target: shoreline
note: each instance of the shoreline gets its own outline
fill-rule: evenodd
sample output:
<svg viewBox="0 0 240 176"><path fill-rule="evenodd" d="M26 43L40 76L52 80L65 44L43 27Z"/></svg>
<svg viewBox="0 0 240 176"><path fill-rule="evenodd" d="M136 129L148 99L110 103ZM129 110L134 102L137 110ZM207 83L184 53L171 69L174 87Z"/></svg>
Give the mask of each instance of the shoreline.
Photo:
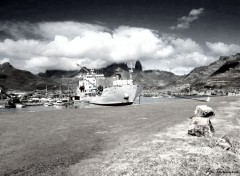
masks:
<svg viewBox="0 0 240 176"><path fill-rule="evenodd" d="M186 126L182 125L189 121L188 117L192 115L196 105L205 104L215 109L228 106L228 102L234 102L238 101L239 97L213 97L210 102L199 102L191 100L183 100L167 102L161 102L157 104L142 104L134 106L97 108L91 109L74 109L62 111L53 111L37 112L31 113L27 112L12 114L9 113L1 114L0 119L0 138L1 146L0 150L1 164L0 173L11 175L23 174L27 175L63 175L69 173L72 175L82 175L86 174L95 175L94 173L105 173L102 175L116 175L127 172L129 175L135 169L137 174L144 171L138 169L142 168L149 169L149 165L153 161L146 161L144 165L137 168L138 161L145 160L147 156L153 156L164 156L156 149L170 140L169 145L173 145L171 149L176 149L175 143L177 139L169 137L169 130L176 133L182 130L187 133ZM125 163L120 163L122 168L118 168L119 162L125 160ZM181 137L178 142L179 146L184 138ZM213 118L213 127L216 122L214 120L217 116ZM219 133L218 126L216 126L216 133ZM163 135L163 138L159 137L159 133ZM156 153L149 153L149 149ZM204 139L193 138L200 141ZM174 132L175 128L179 130ZM184 144L188 145L186 140ZM180 127L176 128L178 124Z"/></svg>

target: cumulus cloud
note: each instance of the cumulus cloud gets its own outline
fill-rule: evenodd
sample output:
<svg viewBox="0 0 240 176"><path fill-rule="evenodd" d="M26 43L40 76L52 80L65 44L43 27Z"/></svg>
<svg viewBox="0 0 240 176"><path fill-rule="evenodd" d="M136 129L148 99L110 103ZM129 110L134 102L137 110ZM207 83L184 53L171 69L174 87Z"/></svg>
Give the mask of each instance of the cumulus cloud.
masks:
<svg viewBox="0 0 240 176"><path fill-rule="evenodd" d="M190 23L191 23L199 18L199 15L203 13L204 9L205 8L200 8L198 9L193 9L189 12L188 16L184 16L178 19L178 24L175 26L171 26L170 28L171 30L178 29L188 29L190 27Z"/></svg>
<svg viewBox="0 0 240 176"><path fill-rule="evenodd" d="M227 56L233 54L239 53L240 49L240 46L235 44L227 44L220 42L215 43L207 42L206 41L206 45L210 50L211 54L215 56Z"/></svg>
<svg viewBox="0 0 240 176"><path fill-rule="evenodd" d="M2 64L6 62L7 62L11 61L7 58L2 58L4 59L0 59L0 64Z"/></svg>
<svg viewBox="0 0 240 176"><path fill-rule="evenodd" d="M104 26L69 21L67 22L45 22L33 24L25 23L11 25L9 24L7 29L10 31L18 31L15 29L8 29L9 28L16 28L20 25L21 30L15 33L12 39L8 38L0 42L0 59L9 58L12 64L18 64L18 68L30 70L35 73L41 72L47 69L60 69L69 70L78 69L76 63L85 66L95 68L100 68L108 65L114 63L126 62L130 60L140 60L146 69L158 69L171 71L177 74L185 74L195 67L205 65L213 61L204 52L201 46L190 38L179 38L175 36L163 35L149 29L124 26L111 30ZM197 15L199 11L193 10L190 15ZM27 28L28 24L32 27ZM37 37L28 37L32 35Z"/></svg>

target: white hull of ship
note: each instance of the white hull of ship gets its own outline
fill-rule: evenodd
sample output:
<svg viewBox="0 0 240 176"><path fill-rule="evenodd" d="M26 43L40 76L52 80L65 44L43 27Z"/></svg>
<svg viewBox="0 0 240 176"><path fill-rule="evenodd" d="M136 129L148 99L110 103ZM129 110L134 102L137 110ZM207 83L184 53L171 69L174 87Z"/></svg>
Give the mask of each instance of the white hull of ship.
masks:
<svg viewBox="0 0 240 176"><path fill-rule="evenodd" d="M89 103L99 105L110 106L114 106L129 105L133 104L134 100L139 96L142 90L142 86L140 85L125 85L121 86L115 86L107 88L105 88L100 96L96 96L89 99Z"/></svg>

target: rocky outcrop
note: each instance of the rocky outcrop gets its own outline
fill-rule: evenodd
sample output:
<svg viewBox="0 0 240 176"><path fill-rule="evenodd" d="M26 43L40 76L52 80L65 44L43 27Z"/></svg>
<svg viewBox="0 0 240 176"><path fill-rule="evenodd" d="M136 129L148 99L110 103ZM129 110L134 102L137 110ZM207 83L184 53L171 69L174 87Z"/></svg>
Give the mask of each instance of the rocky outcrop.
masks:
<svg viewBox="0 0 240 176"><path fill-rule="evenodd" d="M209 118L208 117L212 115L214 115L214 111L209 107L205 105L199 105L198 107L197 105L195 112L194 111L195 116L193 117L189 127L188 130L188 134L191 135L199 137L203 136L208 137L212 137L214 132L214 129L212 124Z"/></svg>
<svg viewBox="0 0 240 176"><path fill-rule="evenodd" d="M136 61L135 67L135 71L138 72L142 72L142 65L140 61L138 61L140 60Z"/></svg>
<svg viewBox="0 0 240 176"><path fill-rule="evenodd" d="M198 117L194 117L193 116L192 121L188 129L188 134L199 137L204 136L208 137L212 137L214 130L214 129L211 122L209 118Z"/></svg>
<svg viewBox="0 0 240 176"><path fill-rule="evenodd" d="M212 108L207 106L208 105L198 105L195 110L194 115L197 117L208 117L214 115L215 115L215 113Z"/></svg>

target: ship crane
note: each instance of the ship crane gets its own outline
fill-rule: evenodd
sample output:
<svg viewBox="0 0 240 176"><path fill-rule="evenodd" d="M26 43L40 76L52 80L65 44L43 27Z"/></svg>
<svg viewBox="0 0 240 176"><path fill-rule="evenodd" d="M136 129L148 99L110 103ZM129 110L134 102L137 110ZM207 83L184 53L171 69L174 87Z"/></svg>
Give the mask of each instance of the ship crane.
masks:
<svg viewBox="0 0 240 176"><path fill-rule="evenodd" d="M91 69L91 73L89 70L82 66L77 63L76 64L76 65L87 72L87 74L94 73L92 72L95 70ZM87 79L83 79L85 80L89 83L95 87L97 86L95 85L88 80Z"/></svg>
<svg viewBox="0 0 240 176"><path fill-rule="evenodd" d="M76 64L77 66L84 70L89 74L90 73L89 70L82 66L77 63ZM92 72L92 69L91 70Z"/></svg>
<svg viewBox="0 0 240 176"><path fill-rule="evenodd" d="M95 70L91 68L90 71L86 68L77 63L76 64L76 65L87 72L87 76L88 75L96 79L94 71ZM87 79L85 78L82 79L94 87L98 95L100 92L102 91L99 91L97 85L96 85Z"/></svg>

